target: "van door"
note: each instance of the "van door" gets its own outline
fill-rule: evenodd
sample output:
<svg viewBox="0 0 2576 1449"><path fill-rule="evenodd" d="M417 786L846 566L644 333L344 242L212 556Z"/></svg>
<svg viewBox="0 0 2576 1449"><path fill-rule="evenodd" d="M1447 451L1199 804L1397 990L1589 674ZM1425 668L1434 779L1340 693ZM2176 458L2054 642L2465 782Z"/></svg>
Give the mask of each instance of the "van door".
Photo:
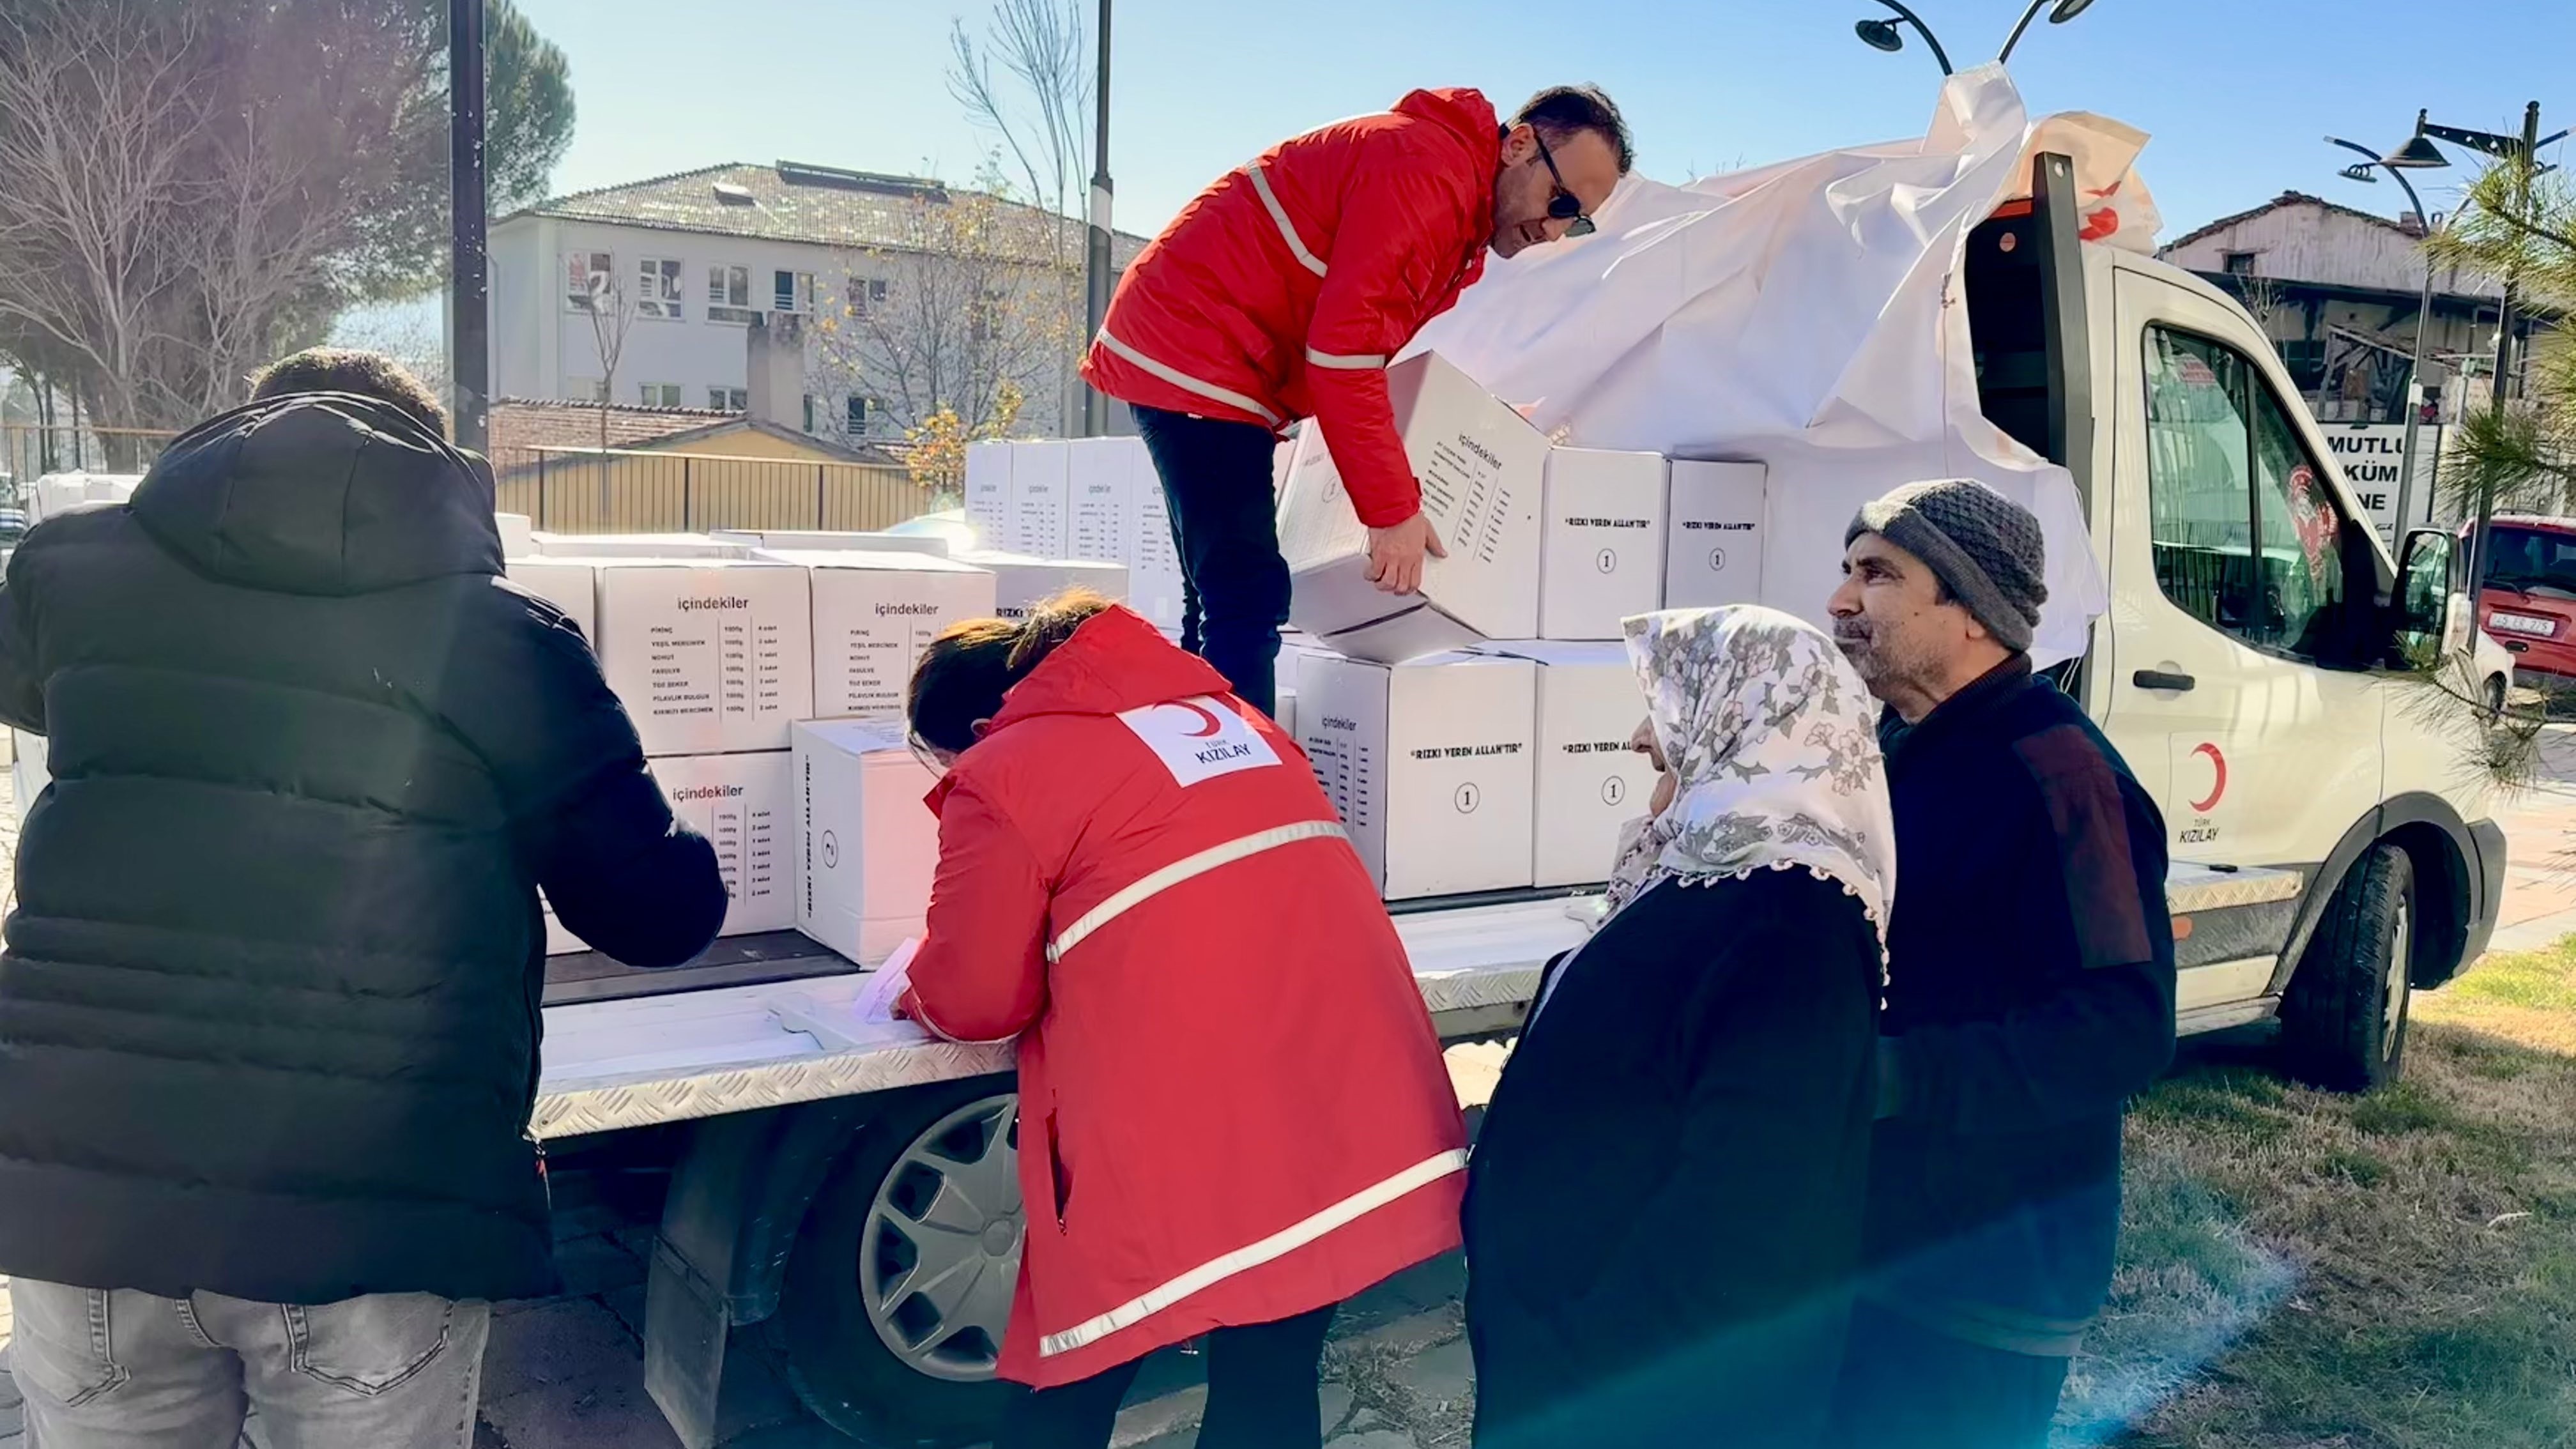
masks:
<svg viewBox="0 0 2576 1449"><path fill-rule="evenodd" d="M2113 628L2123 637L2118 674L2107 682L2104 728L2162 804L2176 860L2317 868L2345 832L2383 798L2378 613L2366 519L2355 517L2298 428L2295 398L2268 347L2233 308L2184 286L2123 268L2114 269L2119 378L2109 405L2114 413L2118 526L2113 529Z"/></svg>

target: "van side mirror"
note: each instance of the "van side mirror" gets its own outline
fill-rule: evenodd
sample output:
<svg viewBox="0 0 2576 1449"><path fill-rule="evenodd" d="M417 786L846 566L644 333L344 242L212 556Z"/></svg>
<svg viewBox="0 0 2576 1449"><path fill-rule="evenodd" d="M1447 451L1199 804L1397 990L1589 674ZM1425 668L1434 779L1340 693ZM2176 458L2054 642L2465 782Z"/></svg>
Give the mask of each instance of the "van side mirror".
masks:
<svg viewBox="0 0 2576 1449"><path fill-rule="evenodd" d="M2428 647L2438 648L2446 640L2459 581L2460 564L2458 539L2443 529L2415 529L2406 534L2400 557L2392 621L2401 649L2411 652Z"/></svg>

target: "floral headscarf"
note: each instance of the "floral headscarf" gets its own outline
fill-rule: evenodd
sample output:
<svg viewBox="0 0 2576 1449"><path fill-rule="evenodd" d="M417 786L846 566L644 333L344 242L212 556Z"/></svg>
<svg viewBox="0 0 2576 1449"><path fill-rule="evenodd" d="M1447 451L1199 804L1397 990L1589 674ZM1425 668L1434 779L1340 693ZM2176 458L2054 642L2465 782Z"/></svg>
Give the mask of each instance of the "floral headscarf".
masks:
<svg viewBox="0 0 2576 1449"><path fill-rule="evenodd" d="M1859 901L1884 940L1895 883L1895 839L1872 697L1837 645L1823 633L1786 614L1752 606L1658 612L1625 620L1626 645L1647 695L1653 732L1680 790L1663 814L1628 826L1606 902L1612 916L1665 878L1700 884L1746 877L1756 870L1802 868L1839 884Z"/></svg>

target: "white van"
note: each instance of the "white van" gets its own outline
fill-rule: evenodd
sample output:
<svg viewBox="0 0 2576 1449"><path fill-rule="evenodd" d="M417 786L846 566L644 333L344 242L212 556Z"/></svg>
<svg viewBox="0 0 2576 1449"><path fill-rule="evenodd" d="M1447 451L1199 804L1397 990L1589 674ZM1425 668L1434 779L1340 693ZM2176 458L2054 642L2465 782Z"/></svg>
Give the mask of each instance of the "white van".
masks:
<svg viewBox="0 0 2576 1449"><path fill-rule="evenodd" d="M2264 899L2177 919L2182 1029L2211 1030L2279 1016L2289 1069L2320 1086L2360 1090L2394 1077L2402 1061L2410 989L2439 986L2485 948L2501 901L2506 843L2491 816L2481 672L2456 542L2438 529L2411 533L2392 561L2264 334L2234 300L2190 274L2139 255L2076 241L2072 186L2061 158L2040 157L2035 201L1972 232L1963 278L1986 415L2075 475L2108 576L2110 605L2069 685L2165 811L2174 860L2265 872ZM2407 665L2427 645L2451 659L2464 699L2429 685Z"/></svg>

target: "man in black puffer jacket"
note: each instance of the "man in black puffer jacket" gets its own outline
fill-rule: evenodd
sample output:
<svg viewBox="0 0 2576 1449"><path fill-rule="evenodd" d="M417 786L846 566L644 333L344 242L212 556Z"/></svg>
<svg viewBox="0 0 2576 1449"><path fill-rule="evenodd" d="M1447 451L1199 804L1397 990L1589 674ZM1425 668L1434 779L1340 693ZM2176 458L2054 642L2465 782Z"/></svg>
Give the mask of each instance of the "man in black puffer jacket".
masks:
<svg viewBox="0 0 2576 1449"><path fill-rule="evenodd" d="M0 719L48 736L52 783L26 815L0 973L0 1271L13 1277L15 1364L34 1440L55 1449L140 1443L231 1445L249 1408L284 1442L357 1446L468 1445L489 1301L554 1289L543 1165L527 1127L537 1076L543 958L540 885L568 929L636 966L677 965L711 941L727 904L711 846L677 825L586 642L561 612L503 583L488 470L442 441L436 402L383 358L337 354L289 359L263 381L258 399L174 441L127 505L45 520L14 554L0 595Z"/></svg>

